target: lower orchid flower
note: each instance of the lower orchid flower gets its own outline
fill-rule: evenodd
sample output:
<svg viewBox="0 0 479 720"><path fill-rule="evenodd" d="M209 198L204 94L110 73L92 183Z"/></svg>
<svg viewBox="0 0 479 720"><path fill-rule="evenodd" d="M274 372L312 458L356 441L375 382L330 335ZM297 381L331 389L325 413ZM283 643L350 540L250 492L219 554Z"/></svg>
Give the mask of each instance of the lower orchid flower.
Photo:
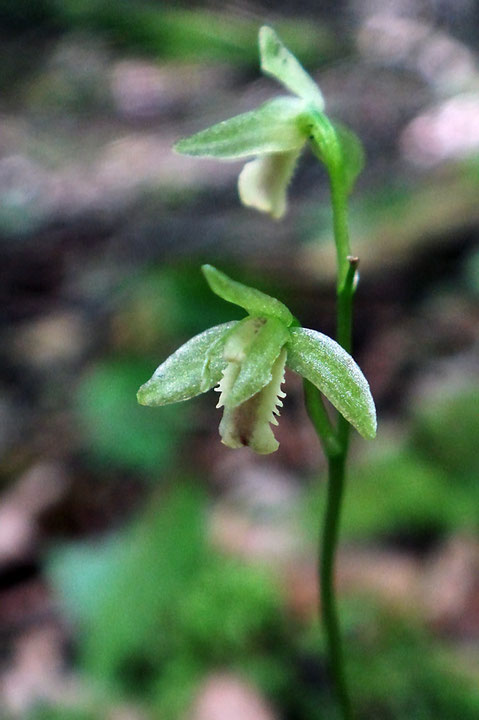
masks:
<svg viewBox="0 0 479 720"><path fill-rule="evenodd" d="M320 332L296 326L293 316L286 306L275 298L233 280L212 266L204 265L202 269L211 290L225 300L240 306L249 313L246 318L213 327L197 335L183 345L160 365L150 380L138 390L138 400L142 405L159 406L190 399L215 387L220 394L217 406L224 408L219 430L223 444L232 448L249 447L260 455L274 452L279 445L270 426L279 424L276 418L285 396L282 387L286 365L314 384L337 409L364 437L373 438L376 432L375 406L366 379L352 357L336 342Z"/></svg>

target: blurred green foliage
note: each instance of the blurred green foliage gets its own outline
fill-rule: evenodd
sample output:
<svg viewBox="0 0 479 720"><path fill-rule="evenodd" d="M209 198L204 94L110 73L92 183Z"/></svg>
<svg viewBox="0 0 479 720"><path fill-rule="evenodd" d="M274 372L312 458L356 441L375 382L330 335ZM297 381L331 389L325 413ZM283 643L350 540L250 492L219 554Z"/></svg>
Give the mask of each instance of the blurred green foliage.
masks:
<svg viewBox="0 0 479 720"><path fill-rule="evenodd" d="M25 720L97 720L98 718L94 712L75 708L56 707L47 707L38 709L32 712Z"/></svg>
<svg viewBox="0 0 479 720"><path fill-rule="evenodd" d="M409 545L428 539L438 539L456 530L475 531L479 528L479 486L477 482L479 460L476 449L477 441L477 409L479 405L479 386L469 385L454 389L441 387L423 399L414 411L410 434L402 440L383 439L379 433L377 447L372 448L369 456L351 470L345 501L342 538L352 540L370 540L409 538ZM308 497L306 513L311 534L316 532L317 518L324 509L325 500L324 485L311 491L312 497Z"/></svg>
<svg viewBox="0 0 479 720"><path fill-rule="evenodd" d="M466 287L473 296L477 298L479 295L479 249L476 248L471 252L466 261L464 269L465 281Z"/></svg>
<svg viewBox="0 0 479 720"><path fill-rule="evenodd" d="M187 339L208 327L243 317L245 313L234 305L221 302L209 289L200 270L200 263L194 265L188 264L152 268L125 283L121 290L120 308L118 317L121 323L128 326L129 338L129 347L154 355L159 364L162 359L160 352L167 354L177 347L181 338Z"/></svg>
<svg viewBox="0 0 479 720"><path fill-rule="evenodd" d="M477 438L479 395L479 384L463 384L462 380L458 388L453 382L442 387L418 407L412 425L412 442L422 456L444 471L452 482L454 491L460 493L465 489L469 497L471 492L479 493L477 482L479 463L477 448Z"/></svg>
<svg viewBox="0 0 479 720"><path fill-rule="evenodd" d="M83 630L80 653L85 671L99 679L114 695L145 700L164 717L173 720L190 700L196 685L209 669L225 667L247 661L254 649L258 649L281 631L281 601L274 584L265 571L222 556L210 548L206 541L205 522L206 497L202 491L190 485L177 485L166 497L151 503L143 516L128 530L102 545L69 547L51 557L50 571L54 584L60 591L69 614Z"/></svg>
<svg viewBox="0 0 479 720"><path fill-rule="evenodd" d="M140 0L113 4L108 0L56 0L55 7L56 11L65 24L102 33L118 46L157 56L199 61L226 61L241 65L257 65L257 17L236 16L233 21L231 14L174 4L151 2ZM306 61L317 63L319 47L323 58L332 50L332 39L327 32L297 19L290 21L282 19L277 23L285 42Z"/></svg>
<svg viewBox="0 0 479 720"><path fill-rule="evenodd" d="M346 665L358 720L368 720L379 718L383 720L436 720L457 717L473 720L479 711L479 698L473 678L464 679L457 667L457 660L452 653L433 640L411 617L393 613L367 602L362 596L360 602L349 601L343 608L346 625L345 641L347 649ZM307 686L297 698L302 711L301 718L337 718L336 711L327 692L321 699ZM303 639L303 651L306 657L311 657L322 641L321 629L316 626L307 631ZM317 708L320 701L322 709L321 715ZM411 658L415 658L418 662L411 662Z"/></svg>
<svg viewBox="0 0 479 720"><path fill-rule="evenodd" d="M98 362L81 380L76 390L76 410L83 436L89 455L100 464L113 468L139 471L157 478L165 475L182 444L190 416L188 408L173 406L164 408L162 414L140 407L136 400L136 390L151 374L152 368L146 360L118 358Z"/></svg>
<svg viewBox="0 0 479 720"><path fill-rule="evenodd" d="M268 570L221 555L206 542L207 495L195 485L178 483L170 492L156 497L131 528L98 545L74 544L51 556L50 577L80 633L79 656L84 673L93 677L110 703L135 702L144 708L148 716L176 720L184 713L200 683L208 673L217 670L238 672L268 695L286 716L302 720L320 720L336 718L325 672L322 633L316 622L296 622L287 612L278 586ZM454 656L435 641L409 617L377 607L361 598L361 604L350 599L345 604L345 639L348 649L348 670L352 684L358 718L389 720L450 720L451 716L471 720L479 713L479 698L472 680L461 679ZM33 720L104 717L105 710L93 709L90 714L41 710Z"/></svg>
<svg viewBox="0 0 479 720"><path fill-rule="evenodd" d="M109 0L38 0L34 3L24 0L3 0L0 6L0 32L9 33L74 31L85 31L105 37L112 45L144 54L189 61L221 61L232 62L236 65L257 65L257 17L209 9L201 6L192 8L190 3L160 3L153 0L131 0L113 3ZM331 33L326 27L312 24L299 18L292 20L279 16L275 18L275 24L288 46L306 62L316 65L331 54L336 44Z"/></svg>

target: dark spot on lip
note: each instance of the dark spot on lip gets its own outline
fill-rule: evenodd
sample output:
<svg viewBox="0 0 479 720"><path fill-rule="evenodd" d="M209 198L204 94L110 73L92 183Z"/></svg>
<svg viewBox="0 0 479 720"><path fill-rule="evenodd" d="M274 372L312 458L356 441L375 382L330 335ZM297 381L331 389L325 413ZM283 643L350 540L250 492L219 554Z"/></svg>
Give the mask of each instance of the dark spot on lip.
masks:
<svg viewBox="0 0 479 720"><path fill-rule="evenodd" d="M250 445L257 417L257 407L260 400L260 392L259 392L237 408L234 417L234 422L237 429L236 436L239 442L244 446L248 446Z"/></svg>
<svg viewBox="0 0 479 720"><path fill-rule="evenodd" d="M254 333L257 334L261 328L265 325L267 321L266 318L255 318L254 329Z"/></svg>

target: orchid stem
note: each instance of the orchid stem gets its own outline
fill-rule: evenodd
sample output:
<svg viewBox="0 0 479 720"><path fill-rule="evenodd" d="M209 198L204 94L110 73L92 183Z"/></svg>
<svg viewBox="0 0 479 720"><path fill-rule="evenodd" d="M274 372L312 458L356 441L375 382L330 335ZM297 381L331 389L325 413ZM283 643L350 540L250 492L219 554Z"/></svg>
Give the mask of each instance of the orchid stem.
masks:
<svg viewBox="0 0 479 720"><path fill-rule="evenodd" d="M309 417L315 429L323 448L324 453L328 457L337 456L341 451L341 447L337 437L337 433L327 413L321 394L316 387L309 380L304 379L303 384L306 406Z"/></svg>
<svg viewBox="0 0 479 720"><path fill-rule="evenodd" d="M346 456L344 452L338 456L328 458L328 478L327 505L320 552L320 569L319 567L321 612L325 632L330 674L339 707L344 720L352 720L352 709L345 677L343 656L334 585L335 551L338 537L340 513L344 486Z"/></svg>
<svg viewBox="0 0 479 720"><path fill-rule="evenodd" d="M321 542L319 568L320 596L320 611L323 621L331 678L337 701L343 720L352 720L353 712L345 676L343 655L334 582L335 562L345 481L350 428L349 424L340 414L334 436L337 452L326 451L328 463L328 479L326 512ZM337 255L338 278L337 283L337 341L347 352L351 352L352 338L352 314L355 279L358 259L350 256L347 217L347 199L338 173L330 172L330 185L333 214L333 224ZM323 447L328 450L331 446L327 447L323 439ZM318 433L318 424L313 423Z"/></svg>

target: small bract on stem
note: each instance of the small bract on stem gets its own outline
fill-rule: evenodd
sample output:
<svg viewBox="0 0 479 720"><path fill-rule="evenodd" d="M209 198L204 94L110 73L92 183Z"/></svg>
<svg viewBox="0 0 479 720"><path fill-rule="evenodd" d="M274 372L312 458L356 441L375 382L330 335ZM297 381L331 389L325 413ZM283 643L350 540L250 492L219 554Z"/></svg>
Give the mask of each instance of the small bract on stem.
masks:
<svg viewBox="0 0 479 720"><path fill-rule="evenodd" d="M322 612L333 684L343 720L352 718L352 707L345 679L334 585L334 561L338 535L350 431L352 426L366 438L374 438L376 431L375 407L366 379L351 356L352 314L358 259L351 256L347 216L347 200L363 162L362 145L351 131L330 119L324 112L325 103L320 89L270 27L262 27L258 36L262 71L279 81L292 95L275 98L256 109L221 122L177 143L176 151L187 155L227 160L250 158L240 173L238 187L242 204L270 214L276 220L283 216L287 207L287 187L302 151L308 146L326 168L329 179L337 264L337 332L335 341L316 330L302 328L285 305L271 296L233 280L209 264L202 267L203 273L212 291L224 300L242 307L248 313L243 320L230 322L208 329L191 339L163 362L137 393L140 404L156 406L186 400L216 387L220 394L217 407L224 409L219 429L222 442L230 448L248 447L260 454L274 453L279 444L273 433L285 393L283 389L285 366L303 377L307 410L328 460L327 506L320 551L319 574ZM323 403L323 395L338 411L337 423L331 421Z"/></svg>

